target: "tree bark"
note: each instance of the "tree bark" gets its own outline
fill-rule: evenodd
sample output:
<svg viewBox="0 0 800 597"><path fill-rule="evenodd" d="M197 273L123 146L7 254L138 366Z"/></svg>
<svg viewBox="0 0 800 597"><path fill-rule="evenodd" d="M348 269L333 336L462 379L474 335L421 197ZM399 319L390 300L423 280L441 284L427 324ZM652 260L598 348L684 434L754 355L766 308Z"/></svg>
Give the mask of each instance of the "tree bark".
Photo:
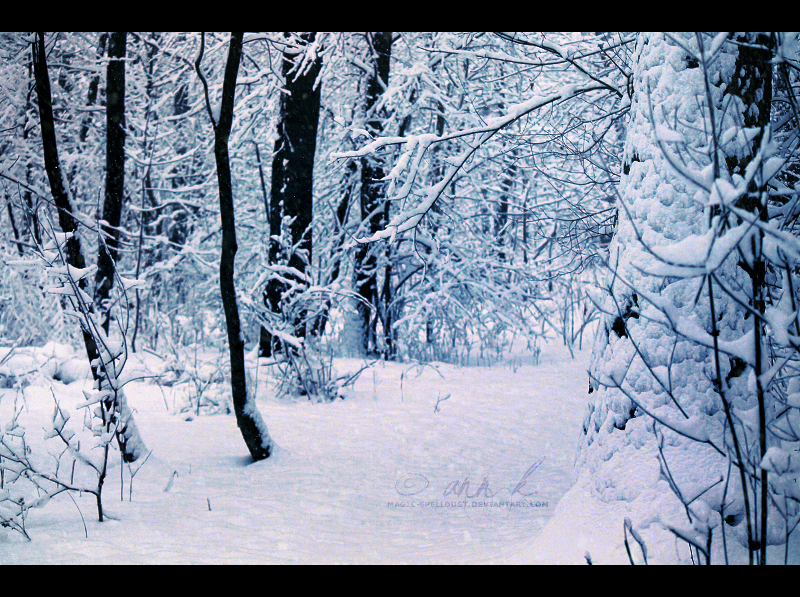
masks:
<svg viewBox="0 0 800 597"><path fill-rule="evenodd" d="M269 264L284 265L304 275L308 264L312 263L313 171L320 106L320 87L315 83L321 67L321 59L317 58L305 71L296 73L294 56L284 52L282 70L285 80L284 92L280 100L280 117L273 161L269 219L270 233ZM306 312L301 309L291 314L285 312L286 305L282 298L288 287L286 283L273 277L268 281L265 296L265 304L271 313L282 313L284 318L289 317L296 337L303 338L306 334ZM260 356L271 356L283 350L282 343L262 326L260 342ZM288 227L288 240L294 249L282 245L277 239L281 237L287 217L293 219ZM316 33L311 33L300 36L307 44L313 43ZM286 274L287 278L300 277ZM298 279L299 284L305 284L304 280Z"/></svg>
<svg viewBox="0 0 800 597"><path fill-rule="evenodd" d="M232 127L236 81L242 53L243 32L231 33L229 54L225 70L219 116L219 122L215 122L208 98L207 89L199 67L204 47L204 36L201 40L201 49L195 67L206 89L206 100L215 135L215 155L217 167L222 235L222 244L220 260L220 288L225 316L230 355L232 400L237 423L246 445L254 461L268 458L272 451L272 441L252 399L247 395L244 347L234 281L235 261L237 246L228 141Z"/></svg>
<svg viewBox="0 0 800 597"><path fill-rule="evenodd" d="M391 296L391 285L385 286L379 295L377 271L378 273L377 248L371 245L358 245L355 258L356 280L356 289L364 302L372 305L373 309L369 309L362 302L359 306L364 351L369 354L378 352L376 325L377 319L372 313L380 314L387 313ZM386 176L383 166L374 156L362 158L361 214L362 222L366 222L366 234L370 235L384 228L388 222L388 204L380 202L384 195L385 183L380 181ZM366 111L369 115L388 84L390 72L392 32L376 32L371 35L373 54L373 72L368 79L366 95ZM366 126L376 137L383 132L383 123L378 114L373 114ZM385 274L391 277L391 268L387 268ZM388 330L384 329L385 338L390 338ZM392 322L385 318L384 327Z"/></svg>
<svg viewBox="0 0 800 597"><path fill-rule="evenodd" d="M95 305L101 319L101 324L107 335L109 330L110 318L109 298L114 282L114 276L118 255L119 227L121 222L124 188L125 160L124 148L126 135L125 126L125 63L127 32L115 32L110 35L108 51L109 59L107 69L106 98L107 132L106 155L106 182L101 231L102 236L98 247L97 270L95 280Z"/></svg>

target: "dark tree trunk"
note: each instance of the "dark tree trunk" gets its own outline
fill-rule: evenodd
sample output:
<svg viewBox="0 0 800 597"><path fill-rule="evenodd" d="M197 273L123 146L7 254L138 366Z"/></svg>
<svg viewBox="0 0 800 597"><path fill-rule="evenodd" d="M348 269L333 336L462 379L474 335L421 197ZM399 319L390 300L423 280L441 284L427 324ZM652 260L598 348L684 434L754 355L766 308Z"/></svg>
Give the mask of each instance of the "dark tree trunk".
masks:
<svg viewBox="0 0 800 597"><path fill-rule="evenodd" d="M293 55L284 53L282 70L285 78L285 93L281 94L278 133L273 161L269 219L270 233L269 264L291 267L303 275L312 258L312 232L313 200L312 195L314 159L320 106L320 87L315 85L321 66L319 58L302 73L293 73L294 64ZM285 312L282 296L287 290L286 283L273 277L268 281L264 299L268 310L273 313L282 313L284 318L289 318L296 337L303 338L306 334L305 313L301 310L291 314ZM282 344L266 329L262 326L259 355L269 357L283 350ZM275 239L281 236L284 218L294 218L288 228L288 240L294 247L287 256L289 249ZM301 35L305 43L313 43L316 33ZM292 274L284 274L291 279Z"/></svg>
<svg viewBox="0 0 800 597"><path fill-rule="evenodd" d="M253 403L248 398L247 392L244 347L234 281L234 266L237 247L231 174L228 145L233 119L235 87L242 51L243 32L231 33L229 54L225 70L218 124L214 122L210 104L206 104L214 126L215 140L215 154L217 167L222 235L222 242L220 262L220 287L226 323L230 355L232 399L237 423L246 445L254 461L268 458L272 450L272 442ZM205 82L199 69L204 47L204 38L201 38L201 48L195 67L205 86ZM207 87L205 96L208 103Z"/></svg>
<svg viewBox="0 0 800 597"><path fill-rule="evenodd" d="M359 306L364 351L368 354L377 352L376 325L377 319L372 313L381 314L388 313L388 303L391 299L390 285L385 287L379 296L377 275L378 267L376 249L371 245L365 244L359 246L356 252L356 288L363 301ZM366 226L366 234L370 235L384 228L388 221L388 207L385 203L384 193L385 183L379 181L385 177L384 167L374 156L362 158L361 217ZM374 69L367 83L366 102L366 112L370 113L388 84L390 71L392 32L378 32L371 35L373 53ZM367 124L368 131L377 136L383 133L383 124L378 114L374 114ZM372 305L373 309L368 309L363 302ZM391 269L386 269L385 274L391 276ZM383 329L387 339L389 330ZM384 329L387 322L384 316Z"/></svg>
<svg viewBox="0 0 800 597"><path fill-rule="evenodd" d="M263 165L258 144L256 141L252 141L255 149L256 160L258 167L260 184L265 208L266 226L268 230L270 226L270 215L269 198L267 194Z"/></svg>
<svg viewBox="0 0 800 597"><path fill-rule="evenodd" d="M82 269L86 266L77 231L77 222L72 213L72 206L65 186L59 161L53 115L50 83L45 56L44 33L39 31L36 42L32 43L32 56L38 100L45 166L54 202L58 211L60 227L64 233L73 233L65 243L66 261L71 266ZM126 404L122 404L117 400L124 400L122 393L115 391L113 397L106 398L103 403L107 411L112 413L109 423L114 423L119 416L124 416L124 424L118 428L116 435L124 462L134 462L144 455L146 449L140 437L131 413ZM94 333L89 329L87 321L81 320L82 335L95 382L99 382L100 389L105 389L104 380L106 375L100 362L100 354ZM86 287L86 278L82 278L77 281L77 286L83 291ZM87 304L86 308L92 313L93 305Z"/></svg>
<svg viewBox="0 0 800 597"><path fill-rule="evenodd" d="M500 249L498 255L499 262L504 262L506 259L506 254L503 248L507 243L508 236L506 229L509 219L509 207L512 197L512 192L517 171L516 158L516 152L513 150L511 156L514 161L508 166L504 177L501 183L501 190L500 201L497 213L495 235Z"/></svg>
<svg viewBox="0 0 800 597"><path fill-rule="evenodd" d="M103 216L105 223L101 226L102 236L98 249L95 297L96 309L100 315L103 328L108 334L110 320L109 299L114 280L115 267L118 257L119 226L121 222L124 188L125 161L124 148L126 135L125 128L125 61L127 32L115 32L110 35L108 52L109 60L107 69L106 100L107 128L106 159L106 183Z"/></svg>
<svg viewBox="0 0 800 597"><path fill-rule="evenodd" d="M38 100L45 165L52 194L58 213L60 227L64 233L73 233L77 231L77 222L73 216L69 196L65 186L59 161L53 115L50 84L45 57L44 33L38 33L36 42L32 43L32 57ZM67 262L77 268L85 268L85 262L77 235L72 237L66 242ZM78 285L85 289L85 280L81 278Z"/></svg>
<svg viewBox="0 0 800 597"><path fill-rule="evenodd" d="M6 202L9 219L16 242L17 250L20 256L24 254L22 242L21 244L20 240L20 236L19 231L14 217L11 202L6 194L5 200Z"/></svg>
<svg viewBox="0 0 800 597"><path fill-rule="evenodd" d="M433 159L433 180L441 180L445 175L445 164L441 156L443 149L441 145L437 144L434 148ZM426 317L425 331L426 343L430 351L429 358L434 359L433 350L433 345L435 340L434 323L432 315L429 312ZM444 105L437 100L436 134L441 137L444 133L445 124L444 111ZM432 213L439 213L441 212L437 201L432 208ZM425 253L430 254L432 250L430 247L425 247ZM434 231L436 231L436 226L434 222ZM431 266L436 262L431 261Z"/></svg>
<svg viewBox="0 0 800 597"><path fill-rule="evenodd" d="M167 208L170 215L170 223L168 227L168 237L173 246L180 247L184 245L192 231L191 209L187 206L177 206L173 205ZM180 189L190 184L192 180L193 166L192 161L185 161L173 169L171 180L172 189ZM173 100L173 115L178 116L188 113L190 109L189 100L189 87L184 83L179 86L175 93ZM178 155L184 155L189 151L190 147L185 136L179 134L175 144L175 150Z"/></svg>
<svg viewBox="0 0 800 597"><path fill-rule="evenodd" d="M92 107L96 103L99 83L99 73L91 79L88 90L87 99L87 107ZM85 142L88 134L92 116L92 112L88 112L86 118L82 124L79 136L81 143ZM98 58L102 58L105 53L108 36L107 32L100 35L97 54Z"/></svg>

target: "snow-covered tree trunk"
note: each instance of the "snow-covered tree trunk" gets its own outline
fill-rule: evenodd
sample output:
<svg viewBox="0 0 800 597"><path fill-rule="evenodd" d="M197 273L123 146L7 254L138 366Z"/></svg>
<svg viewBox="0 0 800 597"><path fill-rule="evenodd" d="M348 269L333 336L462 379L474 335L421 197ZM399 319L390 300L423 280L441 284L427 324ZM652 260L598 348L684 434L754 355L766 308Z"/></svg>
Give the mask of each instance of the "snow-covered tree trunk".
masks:
<svg viewBox="0 0 800 597"><path fill-rule="evenodd" d="M762 233L751 221L765 220L766 194L749 164L756 159L768 127L771 96L769 54L749 48L766 40L690 34L641 34L634 56L630 118L627 124L622 178L619 187L617 228L609 248L604 314L596 339L590 373L591 400L586 415L577 467L591 475L591 489L602 501L650 502L667 529L710 559L711 537L735 536L748 551L751 563L757 550L776 540L767 538L766 491L755 501L767 479L758 469L767 447L764 431L770 410L761 377L768 367L764 355L763 324L756 312L764 313L764 263L761 250ZM742 439L747 432L760 436L760 443Z"/></svg>

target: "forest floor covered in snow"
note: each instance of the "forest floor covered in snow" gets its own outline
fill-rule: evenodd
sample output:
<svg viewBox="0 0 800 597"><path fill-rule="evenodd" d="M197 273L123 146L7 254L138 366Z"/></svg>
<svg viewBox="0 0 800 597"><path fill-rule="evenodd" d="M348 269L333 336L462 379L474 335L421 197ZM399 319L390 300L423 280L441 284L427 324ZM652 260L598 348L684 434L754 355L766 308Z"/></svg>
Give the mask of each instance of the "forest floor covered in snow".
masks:
<svg viewBox="0 0 800 597"><path fill-rule="evenodd" d="M584 563L587 550L595 563L628 563L622 533L624 516L636 516L625 503L604 504L591 501L585 479L573 487L573 467L587 396L588 346L571 358L565 347L553 342L544 346L538 363L519 355L489 367L460 367L444 364L378 363L363 372L345 399L323 404L279 397L264 371L259 371L258 406L278 448L268 460L252 463L232 415L180 412L186 385L160 386L148 380L130 381L125 390L150 455L131 481L129 465L120 465L117 454L103 492L108 521L97 522L94 496L61 494L39 509L29 511L25 524L32 541L8 529L0 529L0 564L156 564L391 563ZM91 383L84 379L65 384L41 374L27 387L0 389L0 423L8 418L14 400L24 400L23 416L31 439L46 426L53 413L53 396L70 411ZM81 355L59 347L63 380L69 380L68 363L79 369ZM358 370L364 363L351 358L333 361L340 373ZM688 560L688 552L671 539L675 563ZM128 375L159 365L147 355Z"/></svg>

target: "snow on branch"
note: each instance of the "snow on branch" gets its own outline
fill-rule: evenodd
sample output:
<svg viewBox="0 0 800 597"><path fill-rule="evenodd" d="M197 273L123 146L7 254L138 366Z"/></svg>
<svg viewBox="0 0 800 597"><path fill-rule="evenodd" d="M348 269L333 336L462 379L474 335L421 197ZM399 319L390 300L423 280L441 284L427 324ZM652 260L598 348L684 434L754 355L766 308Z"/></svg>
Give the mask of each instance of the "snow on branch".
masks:
<svg viewBox="0 0 800 597"><path fill-rule="evenodd" d="M431 134L411 135L403 137L379 137L358 150L332 153L331 159L358 158L367 156L385 147L405 144L405 150L388 176L384 180L390 181L388 201L405 200L410 196L413 184L416 179L423 156L431 145L449 140L478 135L477 139L459 156L450 159L448 171L441 181L428 189L423 199L415 206L403 209L390 221L384 230L378 231L369 237L354 239L360 243L368 243L383 239L395 240L396 235L415 228L427 213L456 174L479 148L498 132L531 112L550 104L571 99L585 93L607 89L606 84L595 83L584 85L566 85L556 92L543 96L535 96L522 103L513 105L501 116L489 119L483 125L440 136ZM408 169L406 182L395 195L391 195L400 176ZM411 162L411 155L416 149L416 155Z"/></svg>

